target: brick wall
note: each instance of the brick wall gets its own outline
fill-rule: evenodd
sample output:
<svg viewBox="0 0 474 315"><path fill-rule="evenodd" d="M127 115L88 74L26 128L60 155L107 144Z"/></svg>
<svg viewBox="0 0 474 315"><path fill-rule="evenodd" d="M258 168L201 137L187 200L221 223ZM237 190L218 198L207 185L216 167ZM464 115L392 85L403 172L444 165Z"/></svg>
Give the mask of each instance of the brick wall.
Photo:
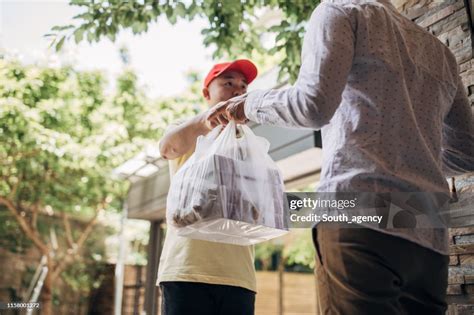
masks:
<svg viewBox="0 0 474 315"><path fill-rule="evenodd" d="M474 62L471 41L471 36L467 14L463 0L433 1L425 0L393 0L393 4L406 16L438 37L444 44L448 46L455 55L460 68L461 75L472 104L474 103ZM448 285L447 289L449 308L447 314L451 315L458 314L474 314L474 227L467 228L450 229L450 239L451 249Z"/></svg>
<svg viewBox="0 0 474 315"><path fill-rule="evenodd" d="M463 0L433 1L407 1L402 5L399 8L403 14L438 37L441 41L449 47L455 55L460 67L461 74L467 90L469 92L471 101L474 101L474 84L474 63L471 42L470 30L468 23L468 19Z"/></svg>

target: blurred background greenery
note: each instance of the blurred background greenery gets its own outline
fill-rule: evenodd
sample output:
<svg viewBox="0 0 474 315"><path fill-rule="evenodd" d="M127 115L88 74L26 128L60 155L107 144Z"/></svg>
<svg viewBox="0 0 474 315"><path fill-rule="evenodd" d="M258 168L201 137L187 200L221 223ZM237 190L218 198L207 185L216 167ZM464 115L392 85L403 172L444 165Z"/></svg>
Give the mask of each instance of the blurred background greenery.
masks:
<svg viewBox="0 0 474 315"><path fill-rule="evenodd" d="M55 65L42 62L25 62L0 48L0 253L0 265L5 271L0 281L6 284L0 292L0 300L22 300L35 274L39 262L44 256L48 270L42 292L42 300L46 302L45 315L54 313L47 304L67 305L66 291L74 292L84 304L92 291L100 286L105 267L116 262L119 243L120 216L129 184L110 175L114 169L146 148L155 147L168 124L180 118L193 116L206 107L201 95L202 74L191 70L185 73L187 85L183 92L174 96L150 97L131 64L129 47L122 45L117 52L121 61L121 72L113 78L114 89L110 90L109 76L102 71L79 70L74 63ZM137 35L145 32L161 16L173 24L179 19L192 20L198 16L208 21L208 26L202 30L203 45L213 48L215 60L246 56L256 63L261 73L278 66L280 70L279 80L295 81L300 63L301 40L306 22L318 1L283 1L277 0L221 1L87 1L71 0L69 5L80 7L83 11L67 25L56 25L47 36L59 53L69 41L94 43L105 37L113 41L120 32L128 29ZM311 272L314 264L310 231L292 231L288 237L256 245L256 270L279 270ZM126 264L146 265L149 222L129 220L126 227ZM268 25L264 21L269 15L278 22ZM271 46L263 36L270 36ZM301 191L315 189L309 186Z"/></svg>

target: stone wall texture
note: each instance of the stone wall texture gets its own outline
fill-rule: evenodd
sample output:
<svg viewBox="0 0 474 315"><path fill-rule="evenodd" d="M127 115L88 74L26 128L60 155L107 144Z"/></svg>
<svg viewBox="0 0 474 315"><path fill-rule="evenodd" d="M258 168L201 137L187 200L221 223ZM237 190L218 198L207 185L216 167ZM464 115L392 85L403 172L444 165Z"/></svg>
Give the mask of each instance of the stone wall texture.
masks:
<svg viewBox="0 0 474 315"><path fill-rule="evenodd" d="M471 36L467 11L463 0L432 1L422 0L413 0L405 1L393 0L392 3L407 17L430 32L451 49L455 56L459 65L461 76L471 101L471 107L474 103L474 63ZM448 287L447 293L449 306L447 314L451 315L458 314L474 314L474 227L450 229L450 255Z"/></svg>

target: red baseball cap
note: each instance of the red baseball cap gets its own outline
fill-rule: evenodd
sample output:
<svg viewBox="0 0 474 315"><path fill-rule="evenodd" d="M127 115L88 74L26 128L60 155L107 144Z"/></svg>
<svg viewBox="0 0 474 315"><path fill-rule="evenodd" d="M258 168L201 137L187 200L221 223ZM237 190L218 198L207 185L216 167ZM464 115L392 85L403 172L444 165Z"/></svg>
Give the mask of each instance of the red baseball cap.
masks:
<svg viewBox="0 0 474 315"><path fill-rule="evenodd" d="M232 62L227 62L221 63L214 65L207 75L204 81L204 87L207 88L213 79L214 79L226 71L232 70L237 71L243 74L247 80L247 84L249 84L256 78L258 71L256 67L250 60L244 59L240 59Z"/></svg>

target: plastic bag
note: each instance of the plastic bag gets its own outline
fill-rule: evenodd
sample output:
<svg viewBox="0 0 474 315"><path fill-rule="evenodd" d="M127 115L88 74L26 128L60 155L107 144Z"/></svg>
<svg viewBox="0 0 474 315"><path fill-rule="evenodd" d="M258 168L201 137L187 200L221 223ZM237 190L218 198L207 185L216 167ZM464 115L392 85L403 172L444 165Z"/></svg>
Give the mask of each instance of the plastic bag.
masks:
<svg viewBox="0 0 474 315"><path fill-rule="evenodd" d="M196 239L242 245L252 245L285 234L288 228L284 195L284 187L281 174L275 163L268 154L269 143L266 139L256 136L247 125L236 125L232 120L222 131L222 126L215 127L208 135L198 137L195 152L172 178L167 200L167 223L177 227L178 235ZM240 131L241 137L236 136L236 131Z"/></svg>

